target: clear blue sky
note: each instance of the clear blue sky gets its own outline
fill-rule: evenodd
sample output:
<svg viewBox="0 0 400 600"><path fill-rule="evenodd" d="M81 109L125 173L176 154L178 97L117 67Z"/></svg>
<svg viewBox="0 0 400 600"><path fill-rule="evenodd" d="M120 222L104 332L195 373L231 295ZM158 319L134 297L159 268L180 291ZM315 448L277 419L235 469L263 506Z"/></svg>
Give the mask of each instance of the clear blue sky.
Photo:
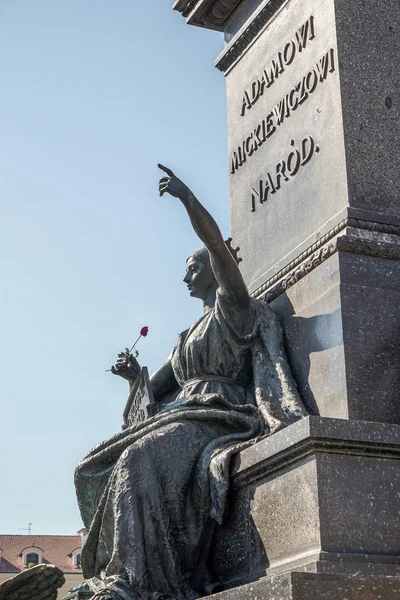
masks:
<svg viewBox="0 0 400 600"><path fill-rule="evenodd" d="M141 363L153 370L167 357L179 333L201 314L201 302L190 298L182 281L186 256L201 245L192 231L184 210L176 199L158 196L158 161L169 166L186 181L218 220L226 237L229 233L228 172L224 76L213 67L213 61L224 45L221 34L187 26L180 14L172 11L172 0L0 0L0 189L1 193L0 256L0 392L1 404L0 449L1 464L0 533L19 533L31 521L36 534L74 534L81 526L73 486L74 465L93 445L119 431L127 395L127 383L103 371L113 363L117 351L134 342L141 326L149 325L149 334L139 345Z"/></svg>

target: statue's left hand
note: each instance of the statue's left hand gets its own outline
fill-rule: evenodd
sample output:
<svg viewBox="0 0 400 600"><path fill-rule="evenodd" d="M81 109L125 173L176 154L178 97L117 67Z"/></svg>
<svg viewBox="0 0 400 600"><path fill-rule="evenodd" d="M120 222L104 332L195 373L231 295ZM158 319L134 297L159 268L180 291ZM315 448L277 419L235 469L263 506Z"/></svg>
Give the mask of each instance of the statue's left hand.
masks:
<svg viewBox="0 0 400 600"><path fill-rule="evenodd" d="M141 368L138 362L134 356L130 353L128 347L123 352L118 353L118 358L115 365L111 369L112 373L121 377L127 380L132 383L134 382L140 373Z"/></svg>
<svg viewBox="0 0 400 600"><path fill-rule="evenodd" d="M158 167L166 173L169 177L161 177L159 184L159 192L161 197L166 192L175 197L179 198L183 200L188 198L191 193L190 189L168 168L158 163Z"/></svg>

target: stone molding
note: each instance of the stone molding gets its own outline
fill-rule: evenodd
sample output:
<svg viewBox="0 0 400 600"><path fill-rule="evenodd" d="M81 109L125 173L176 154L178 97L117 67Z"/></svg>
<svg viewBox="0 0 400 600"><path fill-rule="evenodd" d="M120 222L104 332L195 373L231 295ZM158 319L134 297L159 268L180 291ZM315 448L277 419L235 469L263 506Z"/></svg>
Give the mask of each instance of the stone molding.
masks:
<svg viewBox="0 0 400 600"><path fill-rule="evenodd" d="M389 243L346 236L342 236L334 240L339 233L348 227L379 233L400 236L400 227L395 225L353 218L349 217L343 220L326 234L287 265L250 295L270 302L276 298L331 256L338 251L348 252L396 260L400 260L400 247Z"/></svg>
<svg viewBox="0 0 400 600"><path fill-rule="evenodd" d="M365 422L361 421L351 421L313 416L304 418L275 434L262 440L242 452L234 461L231 479L233 487L237 489L270 475L279 470L285 469L298 462L306 460L316 453L329 453L378 458L382 457L400 460L400 426L395 424Z"/></svg>
<svg viewBox="0 0 400 600"><path fill-rule="evenodd" d="M181 12L182 16L186 18L189 23L203 27L223 31L223 27L226 22L232 13L238 6L242 0L177 0L173 6L174 10Z"/></svg>
<svg viewBox="0 0 400 600"><path fill-rule="evenodd" d="M247 49L253 41L264 28L278 10L287 0L269 0L265 6L258 12L250 22L246 23L215 61L215 67L225 73L241 56Z"/></svg>
<svg viewBox="0 0 400 600"><path fill-rule="evenodd" d="M195 6L199 4L201 0L178 0L173 4L173 9L181 13L183 17L187 17L192 11L195 7Z"/></svg>
<svg viewBox="0 0 400 600"><path fill-rule="evenodd" d="M393 244L372 240L368 240L361 238L346 236L342 236L337 239L336 244L338 251L347 252L369 256L394 260L400 260L400 244Z"/></svg>
<svg viewBox="0 0 400 600"><path fill-rule="evenodd" d="M242 0L218 0L212 7L208 14L206 18L209 23L217 27L222 29L223 25L238 6Z"/></svg>
<svg viewBox="0 0 400 600"><path fill-rule="evenodd" d="M395 447L383 445L377 447L367 442L354 442L343 440L316 439L310 438L297 445L287 449L275 457L266 459L258 462L244 471L232 475L232 485L237 488L243 487L251 481L253 483L259 479L266 477L279 470L289 467L293 464L304 460L316 453L329 453L360 456L366 456L370 458L381 458L383 457L400 460L400 447Z"/></svg>
<svg viewBox="0 0 400 600"><path fill-rule="evenodd" d="M288 600L309 600L313 599L340 600L348 598L352 600L370 600L380 598L387 600L398 600L400 592L400 576L386 577L380 573L372 575L364 575L359 572L351 575L313 572L289 571L268 577L262 577L257 580L234 588L221 591L205 597L204 600L232 600L253 599L274 600L278 598Z"/></svg>

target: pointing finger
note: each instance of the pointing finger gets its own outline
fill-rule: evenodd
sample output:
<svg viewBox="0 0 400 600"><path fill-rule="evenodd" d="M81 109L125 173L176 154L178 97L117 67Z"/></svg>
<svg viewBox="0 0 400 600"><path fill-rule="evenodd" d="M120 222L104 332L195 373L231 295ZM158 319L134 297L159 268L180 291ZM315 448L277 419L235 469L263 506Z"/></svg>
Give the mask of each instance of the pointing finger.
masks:
<svg viewBox="0 0 400 600"><path fill-rule="evenodd" d="M172 170L167 167L166 167L159 163L158 166L161 170L162 170L170 177L174 177L174 174Z"/></svg>

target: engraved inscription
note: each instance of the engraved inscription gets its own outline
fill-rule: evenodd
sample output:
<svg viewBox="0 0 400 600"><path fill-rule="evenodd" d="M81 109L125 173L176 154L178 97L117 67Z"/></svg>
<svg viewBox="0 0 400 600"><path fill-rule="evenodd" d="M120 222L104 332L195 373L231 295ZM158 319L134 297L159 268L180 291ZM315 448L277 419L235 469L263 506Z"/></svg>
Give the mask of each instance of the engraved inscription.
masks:
<svg viewBox="0 0 400 600"><path fill-rule="evenodd" d="M251 189L251 211L256 212L256 205L266 203L270 196L274 194L281 189L283 183L288 182L298 173L300 168L305 166L311 159L315 153L318 153L320 149L311 136L306 136L296 148L294 140L290 140L293 148L286 158L277 163L274 169L269 171L264 178L260 179L256 187Z"/></svg>
<svg viewBox="0 0 400 600"><path fill-rule="evenodd" d="M315 39L314 24L314 17L311 16L277 54L263 70L262 74L258 78L253 81L248 90L244 91L241 108L241 116L245 115L246 111L251 109L258 101L268 88L270 88L273 84L285 70L294 60L297 54L302 52L307 47L307 42Z"/></svg>
<svg viewBox="0 0 400 600"><path fill-rule="evenodd" d="M326 80L329 74L335 72L335 54L334 49L329 49L317 62L288 93L283 96L283 97L258 125L245 138L231 156L231 175L235 174L260 147L276 132L278 127L296 111L309 97L316 89L318 85Z"/></svg>
<svg viewBox="0 0 400 600"><path fill-rule="evenodd" d="M140 374L133 385L124 412L124 423L123 428L129 427L144 421L153 414L153 409L155 405L147 368L143 367Z"/></svg>
<svg viewBox="0 0 400 600"><path fill-rule="evenodd" d="M128 423L130 426L143 421L147 418L147 413L146 409L147 403L147 396L145 386L145 382L141 379L135 395L133 399L128 417Z"/></svg>

